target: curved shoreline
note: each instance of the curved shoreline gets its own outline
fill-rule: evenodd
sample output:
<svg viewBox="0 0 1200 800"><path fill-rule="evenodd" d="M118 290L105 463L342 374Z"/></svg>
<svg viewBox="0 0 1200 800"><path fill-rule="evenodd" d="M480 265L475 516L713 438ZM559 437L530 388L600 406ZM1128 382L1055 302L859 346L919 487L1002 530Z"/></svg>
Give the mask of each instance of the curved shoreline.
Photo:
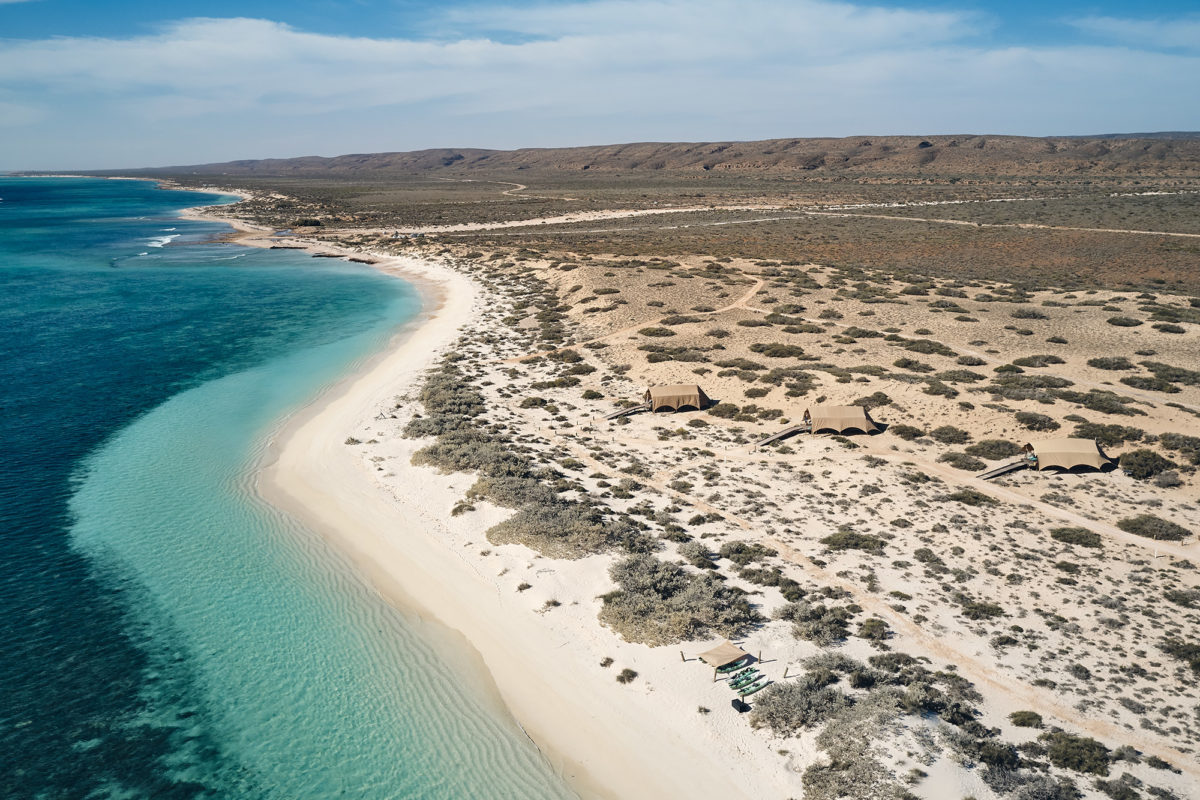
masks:
<svg viewBox="0 0 1200 800"><path fill-rule="evenodd" d="M481 685L521 727L567 784L583 798L625 798L645 796L750 797L761 776L741 775L705 735L669 721L644 708L603 670L586 669L582 653L571 653L558 630L541 624L542 618L506 604L495 581L455 548L458 544L437 507L463 495L451 477L414 467L405 458L388 466L400 476L384 483L375 478L359 449L345 445L345 438L379 418L389 399L420 387L422 375L475 317L484 293L470 278L432 260L365 253L301 240L269 238L271 230L208 212L208 206L181 211L183 217L228 223L240 233L232 239L242 245L266 248L283 242L316 253L350 258L371 255L371 267L415 284L424 301L421 315L401 328L383 351L284 420L269 440L255 484L262 500L322 536L349 558L383 597L397 607L433 624L428 630L444 652L478 675ZM491 523L478 520L470 538L481 541Z"/></svg>
<svg viewBox="0 0 1200 800"><path fill-rule="evenodd" d="M438 536L437 510L429 508L428 480L414 477L412 493L387 495L369 475L358 450L342 443L347 435L376 417L380 402L418 386L421 375L471 318L478 291L468 278L436 264L410 259L389 259L376 266L425 283L425 291L439 303L419 327L413 328L374 363L288 421L275 438L275 458L260 471L259 490L265 501L327 538L352 561L388 600L444 625L485 672L505 706L568 784L584 798L626 798L651 794L668 796L685 789L689 796L741 796L741 792L714 763L697 763L698 751L681 743L665 726L661 729L627 698L621 703L619 684L582 675L562 652L562 643L533 617L498 603L493 584ZM397 464L396 471L418 469Z"/></svg>

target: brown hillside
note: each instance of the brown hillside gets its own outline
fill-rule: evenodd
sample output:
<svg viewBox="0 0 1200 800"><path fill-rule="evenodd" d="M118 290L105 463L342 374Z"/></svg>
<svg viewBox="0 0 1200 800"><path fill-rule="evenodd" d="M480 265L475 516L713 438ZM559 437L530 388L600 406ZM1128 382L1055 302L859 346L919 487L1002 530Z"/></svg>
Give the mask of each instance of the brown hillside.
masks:
<svg viewBox="0 0 1200 800"><path fill-rule="evenodd" d="M445 172L450 173L536 171L664 171L831 175L860 178L870 175L1078 175L1082 173L1159 176L1200 175L1200 138L1039 138L967 135L918 137L896 136L863 136L835 139L782 139L748 142L689 143L642 143L551 149L528 148L509 151L448 148L407 152L255 160L143 170L149 173L242 176L377 176Z"/></svg>

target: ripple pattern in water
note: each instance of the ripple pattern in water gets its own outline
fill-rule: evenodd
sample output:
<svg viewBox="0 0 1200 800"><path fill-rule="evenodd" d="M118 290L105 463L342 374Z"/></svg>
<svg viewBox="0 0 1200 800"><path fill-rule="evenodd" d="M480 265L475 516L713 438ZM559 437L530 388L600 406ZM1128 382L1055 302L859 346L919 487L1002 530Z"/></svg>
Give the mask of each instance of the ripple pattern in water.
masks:
<svg viewBox="0 0 1200 800"><path fill-rule="evenodd" d="M0 180L0 402L10 424L3 442L14 456L0 466L0 600L4 605L0 677L0 784L16 796L75 797L369 798L568 797L570 792L498 703L431 643L428 631L383 602L324 541L256 500L249 487L265 436L277 422L367 354L416 309L412 294L400 284L356 267L311 262L291 252L251 253L226 245L165 246L142 258L146 242L169 227L185 242L213 229L174 220L169 208L193 204L196 198L129 182L67 181L51 188Z"/></svg>

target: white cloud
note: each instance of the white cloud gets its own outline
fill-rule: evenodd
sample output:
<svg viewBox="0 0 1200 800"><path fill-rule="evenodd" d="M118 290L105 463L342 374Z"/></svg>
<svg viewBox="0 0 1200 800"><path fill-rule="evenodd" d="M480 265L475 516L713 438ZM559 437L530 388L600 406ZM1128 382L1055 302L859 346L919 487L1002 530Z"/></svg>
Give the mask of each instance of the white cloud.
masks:
<svg viewBox="0 0 1200 800"><path fill-rule="evenodd" d="M25 41L0 40L0 98L26 109L43 108L45 120L25 112L24 138L13 138L14 126L0 136L0 158L23 160L80 152L81 130L97 163L182 163L229 158L451 146L539 146L658 139L688 140L894 132L1079 133L1115 130L1200 129L1200 56L1132 47L988 47L982 43L988 20L966 13L897 9L815 0L690 0L601 0L528 8L480 8L446 15L443 26L459 34L426 40L318 35L260 19L193 19L176 22L151 35L126 38L72 37Z"/></svg>
<svg viewBox="0 0 1200 800"><path fill-rule="evenodd" d="M1084 32L1101 38L1133 45L1158 49L1185 49L1200 50L1200 16L1169 20L1143 20L1093 16L1071 21L1072 25Z"/></svg>

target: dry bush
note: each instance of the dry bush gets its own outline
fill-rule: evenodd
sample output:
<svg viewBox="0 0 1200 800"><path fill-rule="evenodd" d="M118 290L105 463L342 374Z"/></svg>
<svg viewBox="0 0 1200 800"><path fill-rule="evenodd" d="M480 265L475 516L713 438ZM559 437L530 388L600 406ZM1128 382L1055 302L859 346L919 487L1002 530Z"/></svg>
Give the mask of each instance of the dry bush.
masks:
<svg viewBox="0 0 1200 800"><path fill-rule="evenodd" d="M695 574L647 555L634 555L619 561L610 568L610 575L620 588L605 595L599 617L602 623L612 628L625 640L654 646L718 635L734 639L761 621L762 617L747 599L743 590L725 585L710 572Z"/></svg>

